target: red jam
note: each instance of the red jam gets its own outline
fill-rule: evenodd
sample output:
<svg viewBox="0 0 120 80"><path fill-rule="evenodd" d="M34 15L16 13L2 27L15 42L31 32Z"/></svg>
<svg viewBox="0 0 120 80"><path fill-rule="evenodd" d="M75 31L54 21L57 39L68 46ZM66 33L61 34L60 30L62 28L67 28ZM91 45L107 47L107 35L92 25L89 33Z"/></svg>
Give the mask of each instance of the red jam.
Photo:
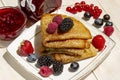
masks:
<svg viewBox="0 0 120 80"><path fill-rule="evenodd" d="M10 40L16 38L22 31L24 27L26 22L26 18L23 12L18 8L14 7L15 8L11 7L3 7L5 8L0 8L0 39L5 40Z"/></svg>
<svg viewBox="0 0 120 80"><path fill-rule="evenodd" d="M50 13L56 10L61 6L62 2L62 0L20 0L20 5L21 9L25 12L27 16L37 21L38 20L40 19L42 15L46 13Z"/></svg>

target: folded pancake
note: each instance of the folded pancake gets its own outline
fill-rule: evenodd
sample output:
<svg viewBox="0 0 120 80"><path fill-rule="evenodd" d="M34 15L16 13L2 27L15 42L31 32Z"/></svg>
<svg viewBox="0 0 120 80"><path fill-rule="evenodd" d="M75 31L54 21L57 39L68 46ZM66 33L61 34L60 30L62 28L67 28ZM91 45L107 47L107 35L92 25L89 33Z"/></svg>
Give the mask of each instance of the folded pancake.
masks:
<svg viewBox="0 0 120 80"><path fill-rule="evenodd" d="M42 46L40 49L40 53L51 54L56 54L56 53L60 54L64 54L72 56L79 56L83 55L83 54L88 52L88 53L92 51L93 51L94 55L95 53L96 55L97 49L95 49L92 45L91 43L89 48L80 49L78 48L71 48L73 49L67 48L50 48Z"/></svg>
<svg viewBox="0 0 120 80"><path fill-rule="evenodd" d="M52 54L57 61L62 61L63 63L67 63L80 60L95 56L97 53L97 49L95 49L93 45L91 43L92 36L90 32L81 22L74 18L66 15L58 14L46 14L42 16L41 21L41 33L42 43L42 47L40 49L40 53L46 54L50 54L50 55ZM52 22L53 17L57 15L61 15L63 19L64 18L68 17L72 19L74 24L72 28L67 32L59 34L57 30L52 34L47 33L46 29L48 28L48 24L51 22Z"/></svg>
<svg viewBox="0 0 120 80"><path fill-rule="evenodd" d="M91 45L89 49L85 49L79 53L81 55L73 55L75 56L66 54L55 53L54 55L54 58L58 61L60 61L64 63L69 63L70 62L82 60L88 58L93 57L97 55L98 50L93 47L93 45Z"/></svg>
<svg viewBox="0 0 120 80"><path fill-rule="evenodd" d="M76 39L72 39L68 40L60 40L56 41L46 42L43 41L44 46L51 48L89 48L90 46L90 42L86 40Z"/></svg>
<svg viewBox="0 0 120 80"><path fill-rule="evenodd" d="M41 32L43 44L45 47L60 48L85 48L87 43L86 42L87 39L91 39L92 37L90 32L81 22L74 18L66 15L60 15L64 18L69 17L73 20L74 26L73 25L72 29L65 33L61 34L58 33L56 29L56 32L52 34L47 33L46 30L48 26L48 25L52 20L54 16L59 15L57 14L46 14L42 16L41 21Z"/></svg>

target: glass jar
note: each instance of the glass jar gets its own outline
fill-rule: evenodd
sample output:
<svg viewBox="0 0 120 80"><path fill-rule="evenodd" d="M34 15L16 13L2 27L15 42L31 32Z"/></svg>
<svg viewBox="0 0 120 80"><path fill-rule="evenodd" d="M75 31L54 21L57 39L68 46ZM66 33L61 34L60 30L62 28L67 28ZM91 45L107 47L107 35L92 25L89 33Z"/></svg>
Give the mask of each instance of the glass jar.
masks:
<svg viewBox="0 0 120 80"><path fill-rule="evenodd" d="M4 6L6 7L0 7L0 48L3 47L7 47L15 38L19 36L26 26L27 18L22 10L18 7Z"/></svg>
<svg viewBox="0 0 120 80"><path fill-rule="evenodd" d="M20 5L21 9L25 12L28 17L33 19L36 20L36 21L40 19L42 15L46 13L50 13L56 10L61 6L62 2L62 0L20 0Z"/></svg>

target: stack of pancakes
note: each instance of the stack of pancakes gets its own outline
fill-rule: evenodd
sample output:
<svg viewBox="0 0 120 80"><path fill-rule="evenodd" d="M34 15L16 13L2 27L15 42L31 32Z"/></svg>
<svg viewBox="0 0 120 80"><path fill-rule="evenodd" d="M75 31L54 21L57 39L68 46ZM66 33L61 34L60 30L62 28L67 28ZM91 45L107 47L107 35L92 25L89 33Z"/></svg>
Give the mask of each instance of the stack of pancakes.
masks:
<svg viewBox="0 0 120 80"><path fill-rule="evenodd" d="M97 53L97 49L95 49L95 48L91 43L92 36L89 30L78 20L72 17L66 15L58 14L61 15L63 19L68 17L72 19L74 24L74 25L68 32L60 34L59 34L56 29L56 32L52 34L47 33L46 28L47 30L48 25L52 20L54 16L59 15L57 14L46 14L42 16L41 21L41 31L42 43L42 47L40 49L41 53L46 54L52 54L56 60L61 61L64 63L67 63L80 60L95 56Z"/></svg>

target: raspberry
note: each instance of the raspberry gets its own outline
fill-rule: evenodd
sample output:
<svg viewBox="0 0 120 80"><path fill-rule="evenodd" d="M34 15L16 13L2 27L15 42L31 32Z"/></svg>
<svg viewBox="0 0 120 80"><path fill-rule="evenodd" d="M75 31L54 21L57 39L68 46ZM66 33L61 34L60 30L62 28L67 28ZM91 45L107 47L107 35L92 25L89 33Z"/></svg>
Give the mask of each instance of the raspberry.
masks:
<svg viewBox="0 0 120 80"><path fill-rule="evenodd" d="M107 36L111 36L114 31L114 28L111 26L104 26L104 32Z"/></svg>
<svg viewBox="0 0 120 80"><path fill-rule="evenodd" d="M48 28L46 29L47 33L52 34L55 32L58 26L59 25L55 22L52 22L48 24Z"/></svg>
<svg viewBox="0 0 120 80"><path fill-rule="evenodd" d="M58 27L59 32L62 33L69 31L73 26L74 24L73 25L73 20L70 18L65 18L62 22Z"/></svg>
<svg viewBox="0 0 120 80"><path fill-rule="evenodd" d="M104 48L105 42L105 40L103 36L101 35L96 35L92 40L92 42L93 46L99 50L100 51Z"/></svg>
<svg viewBox="0 0 120 80"><path fill-rule="evenodd" d="M54 61L53 66L53 74L56 75L60 75L63 71L63 67L64 67L62 62L56 61Z"/></svg>
<svg viewBox="0 0 120 80"><path fill-rule="evenodd" d="M40 67L39 75L40 73L41 76L46 77L50 76L53 72L53 70L47 66L44 66Z"/></svg>
<svg viewBox="0 0 120 80"><path fill-rule="evenodd" d="M62 20L63 20L61 15L57 15L53 18L52 22L56 22L58 25L61 24Z"/></svg>
<svg viewBox="0 0 120 80"><path fill-rule="evenodd" d="M48 66L52 65L53 61L52 57L51 57L47 55L43 55L39 57L37 62L40 67L43 66Z"/></svg>

